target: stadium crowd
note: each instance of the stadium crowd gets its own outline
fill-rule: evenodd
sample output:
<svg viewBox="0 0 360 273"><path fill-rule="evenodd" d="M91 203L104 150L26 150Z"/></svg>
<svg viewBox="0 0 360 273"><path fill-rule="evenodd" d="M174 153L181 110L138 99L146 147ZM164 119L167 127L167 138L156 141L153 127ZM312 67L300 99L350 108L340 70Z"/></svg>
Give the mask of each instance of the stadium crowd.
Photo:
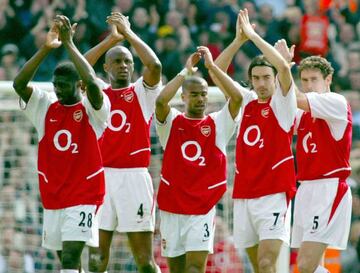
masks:
<svg viewBox="0 0 360 273"><path fill-rule="evenodd" d="M129 17L132 30L154 50L162 63L163 71L162 81L165 83L173 78L184 66L187 57L199 45L207 46L215 59L232 40L234 36L237 14L240 8L247 8L251 21L256 23L256 31L271 44L282 38L286 39L287 43L296 45L295 63L310 55L321 55L327 58L335 69L332 90L341 93L348 99L353 111L353 147L351 156L352 174L348 181L351 187L353 196L353 208L352 225L348 249L341 254L342 273L359 273L360 263L360 0L338 0L331 1L303 0L167 0L163 1L111 0L98 1L94 0L35 0L31 1L11 0L0 0L0 81L12 81L22 65L32 56L43 43L49 28L49 24L57 14L64 14L77 24L74 40L80 51L84 53L104 39L110 31L105 18L113 11L118 11ZM37 185L37 177L31 172L35 167L36 140L34 130L19 111L0 110L0 272L52 272L58 268L54 253L40 247L41 235L42 214ZM247 42L236 55L227 73L235 80L241 82L247 78L247 69L251 59L260 53L253 44ZM34 79L36 81L51 81L53 69L58 62L66 58L66 53L62 48L51 54L40 67ZM156 136L152 134L152 161L150 171L157 186L160 164L160 147ZM128 253L113 251L114 259L109 270L133 270L133 261L129 260ZM106 78L102 67L103 59L94 68L101 78ZM141 63L135 60L134 79L141 75ZM206 69L200 65L200 73L210 82ZM113 247L124 243L125 237L119 237ZM230 229L230 222L222 223L224 230ZM293 68L293 77L297 80L296 64ZM227 238L220 238L221 244L226 244ZM239 264L241 258L234 258ZM224 272L219 269L210 272Z"/></svg>

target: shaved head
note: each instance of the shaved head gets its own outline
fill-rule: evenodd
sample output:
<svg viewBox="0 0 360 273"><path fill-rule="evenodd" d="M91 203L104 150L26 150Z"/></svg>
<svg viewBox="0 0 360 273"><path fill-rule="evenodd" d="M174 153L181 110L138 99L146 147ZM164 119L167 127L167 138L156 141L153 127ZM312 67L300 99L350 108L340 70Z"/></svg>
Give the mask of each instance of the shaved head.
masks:
<svg viewBox="0 0 360 273"><path fill-rule="evenodd" d="M120 46L115 46L110 49L106 52L105 58L105 62L108 63L110 59L113 59L115 55L122 54L126 55L132 59L133 59L131 52L126 47L122 46L118 45Z"/></svg>
<svg viewBox="0 0 360 273"><path fill-rule="evenodd" d="M208 86L207 82L203 78L196 76L190 76L186 78L182 85L182 88L183 92L190 89L190 86L196 85L200 85L206 87L207 90Z"/></svg>

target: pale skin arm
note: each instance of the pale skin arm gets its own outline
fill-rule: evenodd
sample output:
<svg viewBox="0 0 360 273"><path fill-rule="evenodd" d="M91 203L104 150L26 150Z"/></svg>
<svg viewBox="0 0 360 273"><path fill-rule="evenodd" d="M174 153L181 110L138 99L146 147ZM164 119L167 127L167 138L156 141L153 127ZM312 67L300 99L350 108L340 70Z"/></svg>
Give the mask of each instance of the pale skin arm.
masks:
<svg viewBox="0 0 360 273"><path fill-rule="evenodd" d="M161 76L162 67L160 62L154 51L143 41L131 30L130 25L128 18L120 13L112 13L110 17L108 17L107 21L116 25L118 32L122 34L135 50L139 57L141 61L145 67L143 74L143 79L145 83L149 86L154 86L158 84L160 80Z"/></svg>
<svg viewBox="0 0 360 273"><path fill-rule="evenodd" d="M286 42L283 38L275 43L275 48L291 66L295 63L292 62L294 55L295 45L292 45L289 49ZM305 94L299 90L297 86L295 86L296 93L297 105L298 108L304 110L302 111L310 112L310 108L309 103Z"/></svg>
<svg viewBox="0 0 360 273"><path fill-rule="evenodd" d="M19 72L15 78L13 83L13 87L18 95L20 96L23 101L27 103L31 96L33 91L33 87L28 84L34 76L38 68L42 62L48 55L52 50L61 46L61 43L58 38L58 29L54 24L49 31L47 35L45 44L40 47L40 48L31 59L26 62Z"/></svg>
<svg viewBox="0 0 360 273"><path fill-rule="evenodd" d="M163 124L170 111L169 101L175 96L177 91L183 83L185 79L185 77L179 74L169 81L160 93L156 100L156 106L155 111L156 119ZM194 73L197 69L195 66L199 61L202 55L198 52L194 52L196 53L191 54L187 60L186 65L187 70L190 74Z"/></svg>
<svg viewBox="0 0 360 273"><path fill-rule="evenodd" d="M214 63L212 56L208 48L203 46L199 46L198 50L204 58L205 62L205 67L211 72L210 75L215 78L214 82L221 82L221 86L218 86L224 94L228 95L229 99L229 111L233 119L235 119L239 112L240 107L243 99L239 86L235 84L233 80Z"/></svg>
<svg viewBox="0 0 360 273"><path fill-rule="evenodd" d="M287 62L276 49L259 36L255 31L250 23L247 9L243 9L245 10L240 10L239 14L239 18L241 23L241 27L244 33L258 48L262 52L266 58L276 69L278 73L278 78L283 92L283 96L286 96L290 89L292 82L292 77L291 73L290 66Z"/></svg>
<svg viewBox="0 0 360 273"><path fill-rule="evenodd" d="M99 110L102 106L103 102L103 98L102 91L100 87L96 82L96 76L95 72L92 67L81 54L73 42L74 26L71 26L69 19L66 16L58 15L55 20L59 30L59 37L68 53L71 60L74 64L85 86L86 91L88 99L92 106L95 110Z"/></svg>
<svg viewBox="0 0 360 273"><path fill-rule="evenodd" d="M220 55L216 58L215 63L222 71L226 72L232 61L235 55L241 47L248 39L247 37L242 30L241 25L240 19L240 15L238 15L236 23L236 34L234 40L222 51ZM255 26L253 23L252 27L255 28Z"/></svg>

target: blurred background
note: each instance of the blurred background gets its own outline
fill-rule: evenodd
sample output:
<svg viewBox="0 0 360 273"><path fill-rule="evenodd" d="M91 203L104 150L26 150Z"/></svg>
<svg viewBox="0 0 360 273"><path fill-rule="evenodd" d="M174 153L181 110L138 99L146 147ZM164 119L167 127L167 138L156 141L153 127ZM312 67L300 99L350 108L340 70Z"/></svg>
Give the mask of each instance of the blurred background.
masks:
<svg viewBox="0 0 360 273"><path fill-rule="evenodd" d="M271 44L282 38L286 39L289 45L296 44L295 60L297 64L304 57L311 55L322 55L330 61L335 69L332 91L345 95L353 109L353 148L351 156L352 175L348 180L353 193L353 212L351 233L347 250L342 252L329 252L326 261L332 273L360 273L360 95L360 0L354 0L180 0L148 1L124 0L0 0L0 273L11 273L54 272L60 268L54 253L41 248L42 208L39 197L36 171L36 158L37 142L35 130L17 107L17 98L11 86L11 82L24 62L30 58L44 42L50 23L56 14L63 14L79 24L73 40L83 54L110 34L105 19L113 11L119 11L128 16L133 30L139 36L156 52L163 66L163 82L170 80L182 69L186 59L200 45L208 46L215 59L235 36L235 26L238 10L247 8L252 22L256 24L256 31ZM244 252L235 250L232 241L232 202L231 198L235 144L233 139L229 146L229 184L228 191L218 206L217 230L214 254L209 257L207 273L221 273L252 272ZM128 248L125 236L117 235L114 239L109 272L137 272ZM237 54L227 73L237 81L247 81L247 71L250 60L260 52L248 41ZM48 82L44 85L50 88L53 69L59 61L67 58L63 47L53 51L40 67L33 81ZM162 156L162 152L153 127L151 134L152 147L151 173L157 189ZM165 260L160 257L160 240L157 233L155 239L155 254L164 272L167 272ZM140 76L142 67L140 60L136 58L136 53L132 50L135 57L135 67L134 80ZM209 111L218 110L223 104L223 100L216 98L209 105ZM95 68L99 77L106 79L102 66L104 59L100 59ZM289 266L290 272L296 272L294 265L297 252L291 251ZM199 73L211 83L204 67L200 65ZM293 69L294 78L298 81L296 65ZM83 258L86 265L86 250Z"/></svg>

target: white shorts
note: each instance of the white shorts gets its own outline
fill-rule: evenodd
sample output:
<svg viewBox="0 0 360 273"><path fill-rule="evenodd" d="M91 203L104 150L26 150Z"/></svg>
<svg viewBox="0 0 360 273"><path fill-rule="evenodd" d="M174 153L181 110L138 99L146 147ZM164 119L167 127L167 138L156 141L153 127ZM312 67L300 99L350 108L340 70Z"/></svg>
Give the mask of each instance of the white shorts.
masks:
<svg viewBox="0 0 360 273"><path fill-rule="evenodd" d="M106 192L104 202L99 212L99 228L105 230L112 231L116 230L119 232L137 232L154 231L155 223L155 205L153 184L149 173L146 168L115 169L116 168L105 168L105 174Z"/></svg>
<svg viewBox="0 0 360 273"><path fill-rule="evenodd" d="M302 182L295 197L294 223L293 226L291 247L295 248L299 248L304 241L319 242L326 244L331 248L346 249L350 229L352 202L351 192L349 187L341 199L335 200L338 190L339 183L337 178L323 179ZM330 220L331 210L334 209L333 215Z"/></svg>
<svg viewBox="0 0 360 273"><path fill-rule="evenodd" d="M209 253L213 253L213 249L215 228L215 218L216 210L214 206L206 215L191 215L175 214L160 210L160 224L161 244L162 256L167 257L177 257L184 254L189 251L208 251Z"/></svg>
<svg viewBox="0 0 360 273"><path fill-rule="evenodd" d="M234 199L234 236L235 246L238 248L248 248L257 245L260 241L268 239L276 239L281 240L287 244L290 244L290 221L291 215L286 195L285 193L278 193L274 194L268 195L262 197L250 199Z"/></svg>
<svg viewBox="0 0 360 273"><path fill-rule="evenodd" d="M96 209L96 205L80 205L56 210L44 209L42 245L43 247L54 250L62 250L62 241L81 241L86 242L87 245L94 247L98 247L99 238L98 237L98 224L95 215Z"/></svg>

